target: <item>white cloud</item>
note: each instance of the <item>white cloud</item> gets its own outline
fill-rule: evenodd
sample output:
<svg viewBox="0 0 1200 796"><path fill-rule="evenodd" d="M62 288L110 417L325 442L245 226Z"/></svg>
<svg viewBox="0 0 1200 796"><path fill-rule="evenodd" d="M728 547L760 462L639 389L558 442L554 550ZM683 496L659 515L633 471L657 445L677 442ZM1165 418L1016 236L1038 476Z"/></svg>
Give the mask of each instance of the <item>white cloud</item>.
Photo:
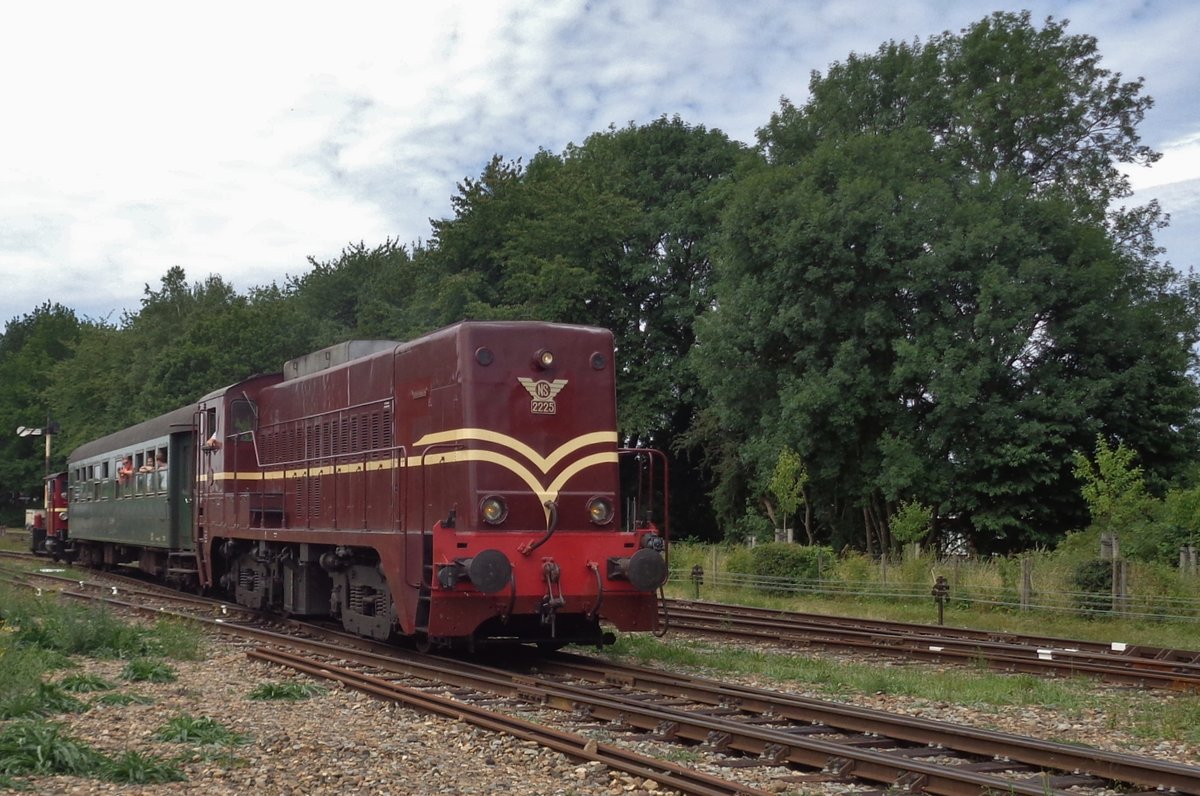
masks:
<svg viewBox="0 0 1200 796"><path fill-rule="evenodd" d="M1200 180L1200 129L1197 132L1179 139L1165 142L1156 148L1162 153L1161 159L1149 167L1130 170L1129 174L1132 187L1139 192L1165 186Z"/></svg>
<svg viewBox="0 0 1200 796"><path fill-rule="evenodd" d="M0 81L0 298L0 324L50 298L96 318L136 308L146 282L154 288L169 266L182 265L193 280L218 272L240 289L303 272L308 258L333 259L347 242L428 238L428 218L447 215L457 181L477 174L494 153L529 159L540 147L555 151L608 127L674 114L749 142L777 107L781 94L802 103L810 74L853 52L872 52L886 39L908 40L962 27L994 11L994 1L909 0L903 3L682 0L675 2L489 2L316 4L312 2L210 3L201 8L166 3L113 1L108 3L28 3L8 7L0 34L0 72L11 77ZM1159 165L1132 176L1140 191L1183 196L1196 173L1200 108L1192 78L1199 71L1187 37L1200 26L1200 10L1187 3L1134 6L1042 1L1003 5L1071 19L1070 31L1096 34L1107 64L1131 76L1143 74L1158 103L1142 130L1147 141L1167 153ZM1174 228L1175 246L1200 251L1194 230Z"/></svg>

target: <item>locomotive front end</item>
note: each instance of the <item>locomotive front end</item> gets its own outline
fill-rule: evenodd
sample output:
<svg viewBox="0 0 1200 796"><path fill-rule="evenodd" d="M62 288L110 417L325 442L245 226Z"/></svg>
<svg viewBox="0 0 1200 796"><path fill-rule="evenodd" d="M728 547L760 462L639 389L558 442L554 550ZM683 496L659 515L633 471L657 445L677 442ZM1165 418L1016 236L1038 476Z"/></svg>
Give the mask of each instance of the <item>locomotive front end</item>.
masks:
<svg viewBox="0 0 1200 796"><path fill-rule="evenodd" d="M645 516L646 504L636 508L622 499L622 471L616 422L612 334L606 330L560 324L462 324L456 342L456 372L445 380L444 394L433 398L430 429L412 445L422 474L425 513L433 522L426 555L424 632L430 640L468 637L473 641L534 641L554 647L569 642L599 644L606 640L601 621L626 631L652 630L657 618L656 592L667 577L666 536L648 517L636 522L622 514ZM647 475L646 464L663 461L651 452L630 452L630 480ZM661 466L653 482L642 481L642 498L667 491Z"/></svg>

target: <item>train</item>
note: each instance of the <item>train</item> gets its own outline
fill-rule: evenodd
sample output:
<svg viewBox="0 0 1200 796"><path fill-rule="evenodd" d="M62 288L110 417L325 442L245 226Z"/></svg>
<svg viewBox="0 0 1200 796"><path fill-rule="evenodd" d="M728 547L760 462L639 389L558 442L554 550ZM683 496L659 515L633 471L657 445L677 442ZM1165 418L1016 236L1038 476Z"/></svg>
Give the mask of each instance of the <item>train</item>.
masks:
<svg viewBox="0 0 1200 796"><path fill-rule="evenodd" d="M281 372L256 375L206 394L199 401L84 444L69 454L66 471L48 478L50 493L61 494L67 509L40 542L43 551L90 568L132 567L179 588L220 595L247 608L339 622L347 632L380 640L407 636L423 649L517 643L556 648L568 643L602 645L614 639L609 627L630 632L658 630L659 602L668 572L669 512L667 459L659 450L621 448L616 415L616 370L612 332L594 327L540 322L464 321L410 341L352 340L287 361Z"/></svg>

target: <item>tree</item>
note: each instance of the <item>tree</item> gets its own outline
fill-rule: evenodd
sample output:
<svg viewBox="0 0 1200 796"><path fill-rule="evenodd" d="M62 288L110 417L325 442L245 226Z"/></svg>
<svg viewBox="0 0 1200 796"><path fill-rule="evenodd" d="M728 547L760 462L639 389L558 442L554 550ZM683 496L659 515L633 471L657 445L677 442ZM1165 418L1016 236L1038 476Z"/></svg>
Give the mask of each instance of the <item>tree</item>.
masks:
<svg viewBox="0 0 1200 796"><path fill-rule="evenodd" d="M391 239L371 249L361 242L346 247L335 261L319 262L310 258L310 269L302 275L289 278L284 293L293 312L306 318L312 327L311 337L321 341L317 348L352 338L407 338L404 319L416 290L419 276L406 248Z"/></svg>
<svg viewBox="0 0 1200 796"><path fill-rule="evenodd" d="M786 536L785 542L793 542L792 529L787 528L787 516L795 513L799 506L804 503L803 491L808 479L807 469L798 455L789 448L780 449L778 458L768 486L771 494L775 497ZM808 522L805 526L809 545L815 542ZM768 504L768 514L772 513Z"/></svg>
<svg viewBox="0 0 1200 796"><path fill-rule="evenodd" d="M1075 475L1082 485L1081 492L1091 514L1093 523L1109 531L1120 531L1146 518L1150 497L1146 487L1143 469L1135 464L1136 453L1121 442L1114 448L1101 436L1096 438L1095 461L1091 460L1081 452L1075 452Z"/></svg>
<svg viewBox="0 0 1200 796"><path fill-rule="evenodd" d="M1128 177L1116 167L1118 163L1150 164L1161 156L1141 143L1137 128L1154 101L1142 93L1144 80L1127 81L1100 66L1101 56L1094 36L1067 34L1067 22L1047 18L1040 29L1031 23L1030 12L997 12L956 34L946 32L923 43L885 42L873 56L852 56L831 66L824 76L813 74L808 104L801 110L786 102L760 134L775 162L792 162L810 150L817 141L858 134L882 134L904 129L925 130L942 156L982 179L1008 175L1023 177L1032 195L1063 194L1083 217L1101 221L1109 213L1119 240L1134 250L1158 224L1157 212L1134 222L1139 213L1112 207L1113 202L1130 194Z"/></svg>
<svg viewBox="0 0 1200 796"><path fill-rule="evenodd" d="M426 277L411 306L446 323L464 318L530 318L596 325L611 329L616 337L619 428L625 443L667 450L672 476L674 524L693 536L713 536L716 527L705 496L700 464L688 450L671 447L692 424L700 399L695 378L683 361L694 342L693 322L710 305L710 242L718 227L720 186L744 155L741 147L719 132L664 118L647 125L597 133L559 155L540 151L527 165L495 157L478 179L464 180L454 201L455 217L435 222L431 247L417 258Z"/></svg>
<svg viewBox="0 0 1200 796"><path fill-rule="evenodd" d="M791 445L810 466L809 500L821 532L839 546L854 533L869 551L892 546L890 520L899 504L918 501L931 507L934 532L956 529L981 549L1002 550L1053 539L1082 520L1083 507L1072 485L1072 452L1103 431L1155 451L1147 469L1160 479L1195 457L1197 389L1189 376L1197 334L1196 283L1151 260L1154 211L1142 212L1140 226L1107 203L1128 191L1116 162L1147 162L1155 156L1138 143L1135 127L1149 103L1138 82L1123 83L1100 68L1093 38L1067 36L1058 22L1034 30L1025 15L996 14L957 35L945 34L924 45L887 44L874 57L854 57L812 80L812 99L801 109L786 103L759 134L765 165L741 173L728 194L712 312L702 323L693 361L713 399L696 429L717 450L735 455L715 469L723 481L715 495L725 513L738 510L765 464L763 453Z"/></svg>
<svg viewBox="0 0 1200 796"><path fill-rule="evenodd" d="M0 492L11 494L41 495L45 463L42 437L17 437L13 431L20 426L44 427L53 420L65 428L60 417L52 417L54 411L51 373L56 364L70 359L73 345L81 333L81 323L72 310L60 305L46 302L27 315L7 323L0 339L0 428L5 429L0 435ZM60 444L52 446L53 468L65 459L66 448Z"/></svg>

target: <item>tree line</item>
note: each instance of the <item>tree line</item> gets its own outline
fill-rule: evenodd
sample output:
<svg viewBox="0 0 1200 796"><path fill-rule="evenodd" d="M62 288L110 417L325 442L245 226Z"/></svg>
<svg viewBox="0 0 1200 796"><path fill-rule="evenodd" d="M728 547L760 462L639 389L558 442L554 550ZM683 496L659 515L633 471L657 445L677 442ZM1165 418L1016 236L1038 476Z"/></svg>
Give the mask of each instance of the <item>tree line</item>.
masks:
<svg viewBox="0 0 1200 796"><path fill-rule="evenodd" d="M1163 262L1153 234L1167 221L1155 203L1131 207L1123 164L1151 164L1159 156L1139 141L1138 126L1153 103L1142 84L1104 69L1096 40L1050 18L1036 25L1027 14L996 13L960 31L853 55L812 76L804 105L783 101L749 146L676 117L597 132L576 146L514 159L499 156L456 187L450 217L433 221L428 242L350 245L333 261L311 261L301 275L241 295L216 275L193 283L175 266L117 323L77 317L71 309L50 302L7 324L0 340L0 413L12 429L51 415L61 426L56 459L81 442L185 403L253 373L275 371L288 358L350 338L407 339L461 319L535 319L605 326L616 334L620 433L629 444L664 448L671 458L673 523L677 534L704 539L761 535L788 519L809 542L880 552L894 547L893 518L921 506L931 542L953 537L990 552L1048 544L1088 522L1075 457L1095 454L1098 439L1134 452L1150 493L1191 486L1197 457L1197 281ZM42 465L36 442L0 434L0 490L38 493Z"/></svg>

